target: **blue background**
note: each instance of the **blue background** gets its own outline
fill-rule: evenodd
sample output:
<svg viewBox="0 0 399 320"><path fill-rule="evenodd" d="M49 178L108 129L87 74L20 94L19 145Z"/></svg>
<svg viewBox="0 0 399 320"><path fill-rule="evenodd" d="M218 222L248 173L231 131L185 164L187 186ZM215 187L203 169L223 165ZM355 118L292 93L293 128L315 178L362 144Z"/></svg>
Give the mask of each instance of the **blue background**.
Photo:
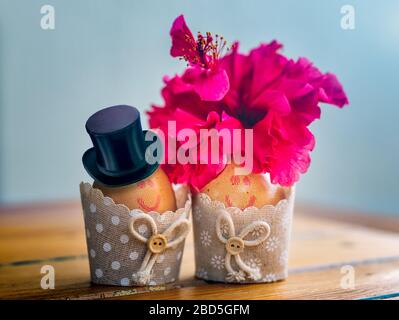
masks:
<svg viewBox="0 0 399 320"><path fill-rule="evenodd" d="M173 19L183 12L193 32L200 30L223 34L230 41L241 40L241 50L245 52L259 43L277 39L285 45L284 53L290 57L307 56L323 71L334 71L343 84L352 104L343 110L324 105L322 119L312 126L317 142L310 171L303 176L298 186L298 200L357 209L367 212L398 214L399 182L398 86L399 56L399 1L273 1L215 0L209 1L47 0L0 0L0 202L10 203L78 198L78 183L83 179L89 179L82 167L81 155L91 145L83 126L90 114L103 107L122 103L134 105L144 111L152 103L161 101L159 92L164 74L172 75L183 70L185 64L169 56L170 41L168 33ZM55 6L56 30L43 31L40 26L40 7L46 4ZM341 7L346 4L354 5L356 12L356 30L344 30L340 28Z"/></svg>

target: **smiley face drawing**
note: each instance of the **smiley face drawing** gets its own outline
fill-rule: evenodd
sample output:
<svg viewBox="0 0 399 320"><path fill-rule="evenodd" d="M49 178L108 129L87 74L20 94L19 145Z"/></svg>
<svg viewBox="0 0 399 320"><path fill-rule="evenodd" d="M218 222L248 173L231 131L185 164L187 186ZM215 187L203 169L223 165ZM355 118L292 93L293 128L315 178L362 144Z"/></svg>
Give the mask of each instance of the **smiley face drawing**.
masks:
<svg viewBox="0 0 399 320"><path fill-rule="evenodd" d="M155 199L152 205L146 203L146 197L144 196L138 196L136 201L140 208L147 212L151 211L155 211L158 209L161 202L161 197L159 193L155 194ZM148 179L141 181L137 183L137 186L144 191L147 189L154 189L155 185L154 180L153 182L152 178L148 178ZM147 197L148 199L148 194Z"/></svg>
<svg viewBox="0 0 399 320"><path fill-rule="evenodd" d="M205 193L213 200L221 201L228 207L236 207L242 209L249 207L254 206L259 208L267 204L276 205L280 200L284 198L284 189L278 186L272 184L267 180L266 176L261 174L235 175L234 169L236 166L230 163L218 176L204 187L201 192Z"/></svg>
<svg viewBox="0 0 399 320"><path fill-rule="evenodd" d="M145 212L155 211L163 214L166 211L176 211L176 202L174 193L168 178L162 169L158 168L150 177L136 183L123 187L113 188L105 187L96 183L93 184L93 187L100 189L104 195L113 199L115 203L126 205L130 210L139 209Z"/></svg>

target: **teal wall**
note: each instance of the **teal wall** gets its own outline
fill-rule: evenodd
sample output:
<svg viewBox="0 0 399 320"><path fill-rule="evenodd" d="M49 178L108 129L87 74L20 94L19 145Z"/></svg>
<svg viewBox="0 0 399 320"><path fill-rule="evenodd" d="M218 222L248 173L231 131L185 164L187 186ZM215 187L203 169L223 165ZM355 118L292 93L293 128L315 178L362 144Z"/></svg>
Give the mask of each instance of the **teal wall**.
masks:
<svg viewBox="0 0 399 320"><path fill-rule="evenodd" d="M160 102L161 77L165 74L172 74L183 69L184 64L171 58L168 53L170 44L168 33L172 20L182 12L193 30L211 31L220 33L230 40L240 39L244 51L263 41L278 39L285 44L285 53L291 57L307 56L324 71L332 70L338 75L345 87L352 105L342 111L327 105L324 109L323 119L312 126L318 141L309 173L303 177L298 186L298 199L341 207L347 207L372 212L398 214L399 181L398 87L399 61L399 1L315 1L274 1L214 0L210 1L66 0L0 0L0 201L8 203L74 198L78 196L78 182L88 178L81 165L81 155L91 144L84 130L86 118L101 107L123 103L135 105L144 111L152 102ZM340 28L340 7L345 4L355 5L356 13L356 30L346 31ZM54 5L56 12L56 30L45 31L40 28L40 7L46 4Z"/></svg>

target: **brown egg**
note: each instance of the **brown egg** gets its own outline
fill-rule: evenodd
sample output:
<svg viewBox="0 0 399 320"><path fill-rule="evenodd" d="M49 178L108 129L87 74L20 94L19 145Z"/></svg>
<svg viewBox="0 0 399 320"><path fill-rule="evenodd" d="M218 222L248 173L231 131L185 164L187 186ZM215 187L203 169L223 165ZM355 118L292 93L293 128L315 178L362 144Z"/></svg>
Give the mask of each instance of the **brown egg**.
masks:
<svg viewBox="0 0 399 320"><path fill-rule="evenodd" d="M168 178L162 169L158 168L152 175L144 180L138 182L127 186L113 188L104 186L94 181L93 187L101 190L105 196L107 196L113 199L115 203L126 205L130 210L135 209L140 209L145 212L154 211L161 213L168 211L176 211L176 202L174 192Z"/></svg>
<svg viewBox="0 0 399 320"><path fill-rule="evenodd" d="M251 206L254 206L259 208L267 204L275 205L286 196L282 187L271 184L264 175L260 174L239 175L235 175L234 172L235 165L230 164L213 180L206 185L200 192L206 193L212 200L222 201L227 207L237 207L241 209L244 209Z"/></svg>

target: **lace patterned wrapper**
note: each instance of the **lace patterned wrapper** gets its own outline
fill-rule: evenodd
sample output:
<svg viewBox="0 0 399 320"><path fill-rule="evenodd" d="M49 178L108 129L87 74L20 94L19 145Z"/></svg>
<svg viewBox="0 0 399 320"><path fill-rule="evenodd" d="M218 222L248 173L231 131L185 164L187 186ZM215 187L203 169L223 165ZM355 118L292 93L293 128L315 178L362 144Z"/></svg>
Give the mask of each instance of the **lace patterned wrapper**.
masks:
<svg viewBox="0 0 399 320"><path fill-rule="evenodd" d="M193 197L193 221L196 268L196 276L201 279L221 282L238 283L248 283L271 282L284 279L288 276L288 257L292 218L295 194L295 188L285 189L285 199L281 200L276 206L268 205L261 208L249 207L243 210L233 207L226 208L223 203L211 200L206 194L200 193Z"/></svg>
<svg viewBox="0 0 399 320"><path fill-rule="evenodd" d="M134 286L161 285L173 282L178 279L185 240L190 228L189 218L191 210L191 196L183 187L175 191L178 208L176 212L168 211L162 214L155 212L145 213L138 209L130 210L124 205L114 203L112 199L103 195L101 191L92 187L89 183L81 182L80 187L82 205L86 230L87 245L92 283L98 284L124 286Z"/></svg>

